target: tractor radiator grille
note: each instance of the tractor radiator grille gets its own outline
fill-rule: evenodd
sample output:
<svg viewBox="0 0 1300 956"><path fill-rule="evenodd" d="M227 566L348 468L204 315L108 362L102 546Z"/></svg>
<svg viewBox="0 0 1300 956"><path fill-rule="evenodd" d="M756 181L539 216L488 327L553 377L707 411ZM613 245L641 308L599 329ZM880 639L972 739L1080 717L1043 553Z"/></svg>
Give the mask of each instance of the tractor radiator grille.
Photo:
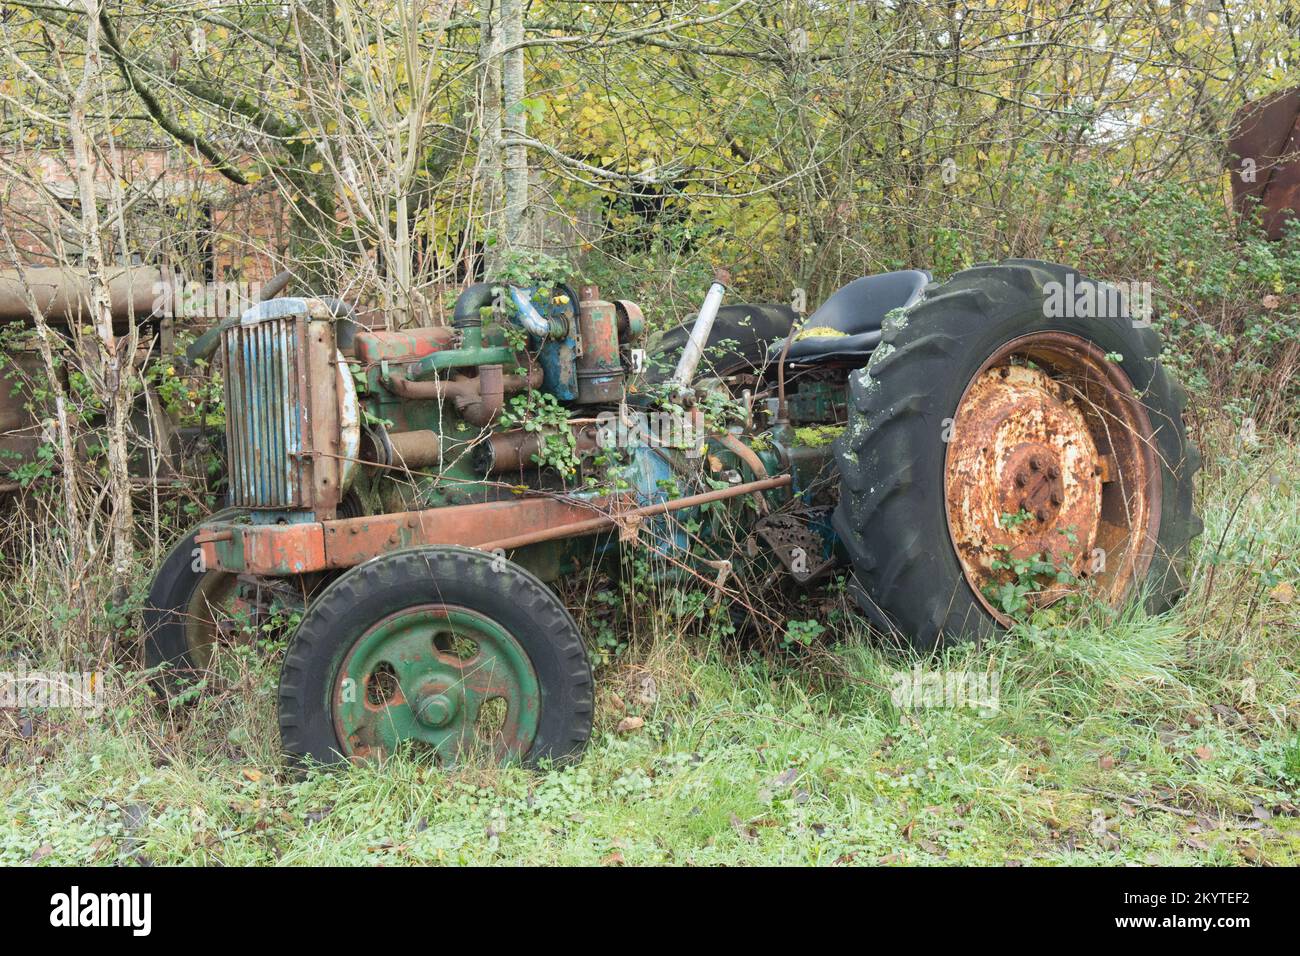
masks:
<svg viewBox="0 0 1300 956"><path fill-rule="evenodd" d="M303 449L303 411L300 401L298 323L292 316L233 326L224 333L226 436L232 506L254 508L296 508L302 503L303 494L300 456Z"/></svg>

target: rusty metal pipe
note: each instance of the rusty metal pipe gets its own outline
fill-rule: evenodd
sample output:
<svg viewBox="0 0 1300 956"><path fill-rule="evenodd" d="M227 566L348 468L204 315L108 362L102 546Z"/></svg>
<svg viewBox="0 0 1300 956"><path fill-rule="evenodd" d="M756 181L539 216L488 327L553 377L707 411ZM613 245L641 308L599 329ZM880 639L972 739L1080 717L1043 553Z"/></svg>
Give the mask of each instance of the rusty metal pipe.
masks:
<svg viewBox="0 0 1300 956"><path fill-rule="evenodd" d="M748 466L755 478L759 480L768 478L769 474L764 464L754 450L730 432L722 432L717 438L723 446ZM757 501L760 514L767 514L770 510L765 499L760 496Z"/></svg>
<svg viewBox="0 0 1300 956"><path fill-rule="evenodd" d="M28 290L45 317L50 321L63 323L80 320L89 314L89 279L87 269L80 267L54 267L24 266L17 270L0 270L0 322L30 321ZM105 268L103 275L111 303L113 322L121 323L131 316L138 320L149 318L158 306L160 311L169 311L164 274L156 266L141 266Z"/></svg>
<svg viewBox="0 0 1300 956"><path fill-rule="evenodd" d="M388 464L403 466L409 469L427 467L438 464L441 459L441 439L437 432L426 429L420 429L407 432L388 433L387 437L392 459Z"/></svg>
<svg viewBox="0 0 1300 956"><path fill-rule="evenodd" d="M532 457L539 453L543 436L537 432L514 429L491 434L476 447L475 466L485 472L495 474L504 474L538 467ZM576 451L579 456L598 448L598 435L595 425L588 421L571 420L569 424L575 436Z"/></svg>
<svg viewBox="0 0 1300 956"><path fill-rule="evenodd" d="M493 422L500 413L504 404L504 393L503 370L502 365L485 365L480 367L474 390L470 396L458 396L453 400L458 413L469 423L478 427L485 427Z"/></svg>
<svg viewBox="0 0 1300 956"><path fill-rule="evenodd" d="M582 521L545 528L486 543L479 547L483 550L509 550L557 539L589 534L616 527L619 517L650 517L698 506L750 493L760 493L789 485L792 480L791 475L782 475L774 478L740 484L735 486L632 509L619 515L605 515Z"/></svg>
<svg viewBox="0 0 1300 956"><path fill-rule="evenodd" d="M415 400L454 401L457 412L472 424L482 427L494 421L503 406L505 396L541 386L544 375L540 367L531 366L526 375L504 375L501 365L486 365L480 367L479 377L458 377L446 380L413 381L396 372L389 376L386 384L398 397Z"/></svg>

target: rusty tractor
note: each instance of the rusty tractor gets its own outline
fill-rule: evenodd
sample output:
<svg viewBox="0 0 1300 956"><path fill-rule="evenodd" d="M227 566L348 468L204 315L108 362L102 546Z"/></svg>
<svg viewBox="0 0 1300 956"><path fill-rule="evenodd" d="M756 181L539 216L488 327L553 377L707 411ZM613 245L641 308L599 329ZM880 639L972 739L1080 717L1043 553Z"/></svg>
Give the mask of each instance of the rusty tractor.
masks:
<svg viewBox="0 0 1300 956"><path fill-rule="evenodd" d="M948 641L995 635L1019 614L1084 592L1114 607L1133 600L1163 610L1180 596L1183 559L1198 528L1190 488L1199 459L1183 428L1184 392L1159 365L1160 341L1147 322L1127 314L1114 288L1048 262L1013 260L963 271L941 284L919 269L860 278L839 289L803 322L787 306L724 305L725 274L712 284L697 315L644 350L642 311L631 301L606 301L594 287L473 285L458 297L452 325L390 332L363 328L337 308L311 298L271 298L222 329L230 505L182 539L157 570L145 616L147 661L171 691L202 678L219 646L279 620L291 628L278 686L279 725L285 754L298 762L360 761L415 746L450 764L473 752L534 765L575 758L591 733L594 682L582 634L550 582L636 548L656 552L662 575L740 580L747 569L805 587L838 570L869 623L929 651Z"/></svg>

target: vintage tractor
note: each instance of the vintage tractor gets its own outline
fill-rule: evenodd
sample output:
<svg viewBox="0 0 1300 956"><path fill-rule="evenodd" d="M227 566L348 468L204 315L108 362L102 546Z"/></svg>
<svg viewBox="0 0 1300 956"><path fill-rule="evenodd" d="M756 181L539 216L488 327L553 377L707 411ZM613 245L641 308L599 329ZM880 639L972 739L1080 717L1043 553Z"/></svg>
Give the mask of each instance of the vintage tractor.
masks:
<svg viewBox="0 0 1300 956"><path fill-rule="evenodd" d="M452 763L472 751L534 765L578 755L591 732L594 684L582 633L549 582L633 548L654 551L663 574L738 580L755 567L795 587L844 568L850 592L872 624L929 651L947 640L993 635L1016 615L1083 591L1111 606L1136 599L1159 611L1180 595L1182 561L1200 525L1192 512L1192 477L1199 461L1181 422L1186 395L1159 365L1160 339L1111 287L1050 263L1016 260L969 269L938 285L922 270L863 277L841 288L803 323L785 306L722 306L726 277L712 284L696 317L642 352L643 314L633 302L603 300L595 287L472 285L455 302L453 325L401 331L368 331L315 298L270 299L222 330L230 507L202 523L166 557L153 583L146 615L147 660L173 689L208 668L215 644L287 619L295 624L281 668L278 714L285 753L306 762L369 758L414 745Z"/></svg>

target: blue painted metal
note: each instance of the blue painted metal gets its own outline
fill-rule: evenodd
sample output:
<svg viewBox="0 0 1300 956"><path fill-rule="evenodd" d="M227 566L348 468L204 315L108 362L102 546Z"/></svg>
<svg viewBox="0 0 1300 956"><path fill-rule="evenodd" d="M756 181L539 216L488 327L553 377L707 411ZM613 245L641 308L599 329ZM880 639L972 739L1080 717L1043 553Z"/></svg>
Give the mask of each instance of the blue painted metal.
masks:
<svg viewBox="0 0 1300 956"><path fill-rule="evenodd" d="M543 371L543 379L542 390L553 395L561 402L569 402L577 399L578 387L576 367L576 357L577 343L571 332L563 341L547 341L542 347L539 354L539 362Z"/></svg>
<svg viewBox="0 0 1300 956"><path fill-rule="evenodd" d="M300 399L298 321L309 311L304 299L272 299L245 312L239 323L224 331L226 432L229 461L230 503L239 508L293 510L303 503L304 483L299 456L303 450L303 412Z"/></svg>

